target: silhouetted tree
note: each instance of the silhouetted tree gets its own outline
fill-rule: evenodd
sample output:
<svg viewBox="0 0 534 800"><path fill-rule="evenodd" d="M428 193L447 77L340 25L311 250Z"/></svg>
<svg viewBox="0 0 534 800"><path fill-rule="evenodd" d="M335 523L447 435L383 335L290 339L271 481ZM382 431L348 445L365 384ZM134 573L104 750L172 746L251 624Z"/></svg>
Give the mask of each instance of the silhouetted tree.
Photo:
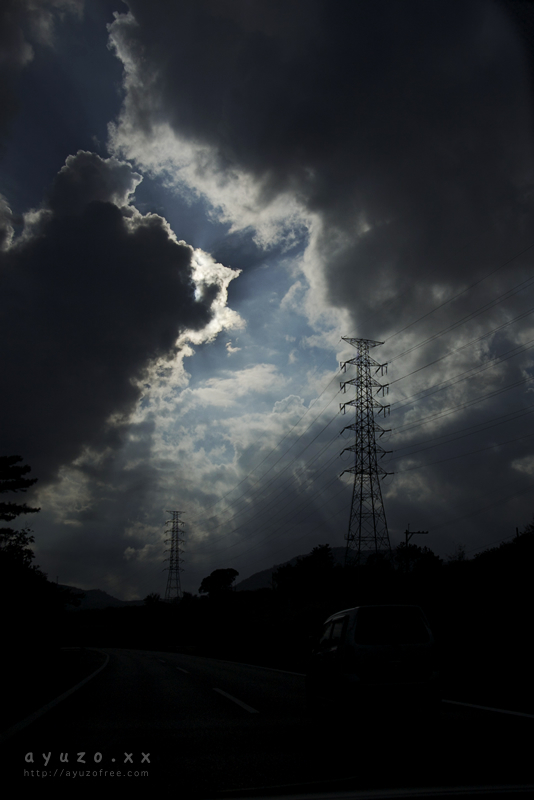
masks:
<svg viewBox="0 0 534 800"><path fill-rule="evenodd" d="M416 572L426 572L440 568L442 564L442 559L438 556L427 546L422 547L415 544L406 543L402 542L396 547L394 557L396 563L400 570L407 573Z"/></svg>
<svg viewBox="0 0 534 800"><path fill-rule="evenodd" d="M4 525L0 530L0 597L3 604L15 591L27 596L32 593L37 584L41 585L47 578L33 563L34 554L31 548L34 538L29 529L16 530ZM17 455L0 457L0 494L26 492L37 480L24 477L31 469L28 465L18 465L23 459ZM37 513L40 509L31 507L26 504L3 500L0 504L0 521L13 522L20 514Z"/></svg>
<svg viewBox="0 0 534 800"><path fill-rule="evenodd" d="M460 563L467 560L466 550L465 545L460 543L454 552L448 556L448 562L456 562Z"/></svg>
<svg viewBox="0 0 534 800"><path fill-rule="evenodd" d="M161 596L157 593L151 593L145 597L143 603L148 606L152 606L157 604L161 602Z"/></svg>
<svg viewBox="0 0 534 800"><path fill-rule="evenodd" d="M21 567L27 569L31 567L34 556L30 546L35 539L27 528L17 531L10 527L0 527L0 562L5 570L14 567ZM17 464L23 460L21 456L14 455L10 456L0 456L0 494L24 492L37 482L37 478L31 479L23 477L32 469L27 465L21 466ZM41 509L32 507L24 503L18 503L10 501L0 501L0 520L7 522L13 522L20 514L37 513Z"/></svg>
<svg viewBox="0 0 534 800"><path fill-rule="evenodd" d="M31 531L25 528L18 530L5 526L0 528L0 608L3 615L2 644L15 648L19 662L14 661L13 669L18 670L28 659L28 652L39 648L41 653L58 644L60 618L67 604L77 605L79 601L73 592L47 580L47 576L33 563L34 553L31 547L34 541ZM25 493L38 480L25 477L30 470L29 465L21 465L22 458L17 455L0 457L0 494ZM0 502L0 520L10 523L25 514L36 513L41 509L8 500Z"/></svg>
<svg viewBox="0 0 534 800"><path fill-rule="evenodd" d="M240 573L230 567L225 569L218 569L214 571L208 576L203 579L199 588L199 594L207 593L210 598L219 595L227 593L231 591L233 582Z"/></svg>
<svg viewBox="0 0 534 800"><path fill-rule="evenodd" d="M307 596L311 593L316 594L318 590L329 584L329 577L334 569L334 558L329 544L315 546L309 554L298 558L296 564L286 564L279 567L273 574L273 587L280 592L293 595Z"/></svg>

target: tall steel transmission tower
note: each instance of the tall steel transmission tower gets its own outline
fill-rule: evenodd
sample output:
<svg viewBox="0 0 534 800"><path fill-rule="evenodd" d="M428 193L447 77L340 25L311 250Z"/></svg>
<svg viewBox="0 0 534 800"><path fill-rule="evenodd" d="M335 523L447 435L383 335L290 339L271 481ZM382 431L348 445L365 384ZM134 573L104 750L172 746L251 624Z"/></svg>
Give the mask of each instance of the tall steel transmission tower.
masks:
<svg viewBox="0 0 534 800"><path fill-rule="evenodd" d="M169 558L164 560L169 560L167 587L166 585L165 601L171 601L182 597L180 574L182 570L181 565L181 557L182 553L181 548L183 541L182 535L183 531L183 521L179 518L182 512L178 511L166 511L173 516L166 522L166 526L171 525L170 536L164 541L171 545L165 552L169 552Z"/></svg>
<svg viewBox="0 0 534 800"><path fill-rule="evenodd" d="M354 466L342 471L354 474L354 483L346 549L345 563L360 563L361 553L367 551L387 551L391 549L381 491L380 480L388 473L378 465L378 459L388 453L376 441L376 434L382 435L386 432L375 420L375 414L389 414L390 405L381 403L377 398L378 394L384 396L388 390L388 385L379 383L372 374L387 372L387 364L380 364L369 355L369 349L384 343L359 338L341 337L357 349L357 356L340 364L341 370L346 371L347 365L354 365L357 370L357 377L339 384L345 392L348 385L355 386L355 398L340 404L340 409L345 413L348 405L355 408L355 422L342 430L355 431L355 443L341 452L350 451L354 453Z"/></svg>

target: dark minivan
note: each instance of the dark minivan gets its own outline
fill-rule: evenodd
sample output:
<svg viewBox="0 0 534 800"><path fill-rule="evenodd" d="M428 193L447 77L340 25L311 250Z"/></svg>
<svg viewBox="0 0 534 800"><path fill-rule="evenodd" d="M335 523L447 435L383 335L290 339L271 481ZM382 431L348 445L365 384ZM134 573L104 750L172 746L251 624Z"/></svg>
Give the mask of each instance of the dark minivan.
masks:
<svg viewBox="0 0 534 800"><path fill-rule="evenodd" d="M373 713L402 710L407 712L424 713L437 711L441 702L440 685L435 639L422 609L414 605L368 605L337 612L326 620L320 637L310 657L307 675L307 697L310 710L327 709L339 709Z"/></svg>

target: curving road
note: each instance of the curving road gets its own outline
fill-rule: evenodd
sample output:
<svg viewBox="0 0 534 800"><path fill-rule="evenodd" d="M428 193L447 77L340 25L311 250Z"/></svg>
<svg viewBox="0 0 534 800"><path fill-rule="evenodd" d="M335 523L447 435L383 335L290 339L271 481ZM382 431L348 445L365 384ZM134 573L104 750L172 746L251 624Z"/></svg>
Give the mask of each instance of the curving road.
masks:
<svg viewBox="0 0 534 800"><path fill-rule="evenodd" d="M259 788L265 796L276 792L273 787L285 786L285 793L335 791L427 786L519 784L533 782L531 748L534 718L499 714L444 702L440 716L430 727L408 719L391 722L376 720L371 727L351 718L322 721L306 715L303 676L263 668L188 655L126 650L104 650L111 657L106 669L36 722L10 738L2 747L3 779L31 792L38 780L58 791L77 791L80 781L111 784L135 781L132 789L155 788L174 789L181 800L191 797L214 797L225 791L230 797Z"/></svg>

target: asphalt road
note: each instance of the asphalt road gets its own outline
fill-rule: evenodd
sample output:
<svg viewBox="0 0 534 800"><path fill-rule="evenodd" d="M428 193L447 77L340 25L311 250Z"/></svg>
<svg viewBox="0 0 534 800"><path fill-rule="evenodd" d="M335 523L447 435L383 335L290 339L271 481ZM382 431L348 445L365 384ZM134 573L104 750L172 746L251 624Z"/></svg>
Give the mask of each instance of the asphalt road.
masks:
<svg viewBox="0 0 534 800"><path fill-rule="evenodd" d="M371 725L342 714L338 719L320 720L306 713L303 676L196 656L129 650L105 650L111 657L103 672L27 728L11 737L2 747L2 776L14 787L31 790L44 781L56 793L78 791L80 781L107 785L105 791L113 791L114 783L133 782L132 789L156 788L175 789L180 800L197 797L238 796L238 792L272 794L282 785L285 793L405 787L533 783L532 750L534 719L490 712L444 702L439 718L429 726L407 719L392 721L376 719Z"/></svg>

